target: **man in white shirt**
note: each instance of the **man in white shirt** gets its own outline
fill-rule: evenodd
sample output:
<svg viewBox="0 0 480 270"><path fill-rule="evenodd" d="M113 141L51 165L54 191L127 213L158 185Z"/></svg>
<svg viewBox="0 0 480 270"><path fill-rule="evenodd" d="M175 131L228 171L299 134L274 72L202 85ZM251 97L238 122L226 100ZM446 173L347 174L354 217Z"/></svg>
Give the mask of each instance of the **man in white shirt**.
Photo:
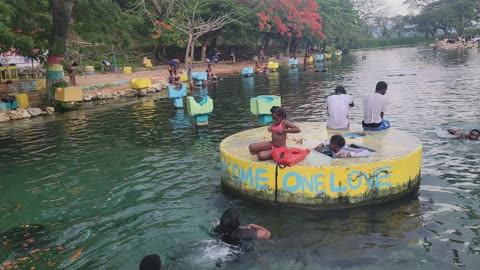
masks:
<svg viewBox="0 0 480 270"><path fill-rule="evenodd" d="M327 124L327 129L349 129L348 111L349 107L353 107L354 105L353 100L351 95L347 95L344 87L339 86L335 88L335 93L327 98L327 107L329 116Z"/></svg>
<svg viewBox="0 0 480 270"><path fill-rule="evenodd" d="M368 157L370 153L367 149L360 148L356 148L345 146L345 140L343 136L339 135L333 135L330 140L327 140L315 147L315 150L321 152L325 146L329 146L332 154L332 157L337 158L345 158Z"/></svg>
<svg viewBox="0 0 480 270"><path fill-rule="evenodd" d="M383 118L387 107L387 101L384 95L385 95L388 85L383 81L379 81L376 86L375 93L370 94L365 97L363 101L364 111L364 119L362 123L364 130L372 130L377 131L386 129L390 127L390 122Z"/></svg>

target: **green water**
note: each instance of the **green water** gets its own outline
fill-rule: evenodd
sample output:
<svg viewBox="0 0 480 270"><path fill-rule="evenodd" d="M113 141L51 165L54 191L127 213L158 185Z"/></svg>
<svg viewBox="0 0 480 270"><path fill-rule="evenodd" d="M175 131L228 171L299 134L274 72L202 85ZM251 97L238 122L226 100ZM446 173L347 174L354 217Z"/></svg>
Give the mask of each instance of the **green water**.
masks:
<svg viewBox="0 0 480 270"><path fill-rule="evenodd" d="M0 124L0 236L8 237L0 244L0 265L13 259L21 269L94 269L136 269L142 256L153 253L160 254L168 269L270 269L454 269L458 267L477 269L480 258L480 171L479 167L480 143L441 138L433 131L437 128L452 127L464 130L480 127L480 68L480 55L475 51L434 52L426 48L404 48L385 51L359 51L328 63L329 73L310 73L288 70L252 78L228 77L194 95L208 94L214 101L214 112L209 116L210 128L197 131L186 111L172 109L172 101L155 96L87 106L80 111ZM394 127L407 131L419 137L424 145L421 187L417 196L381 205L341 211L322 212L255 203L225 192L220 186L219 143L227 136L257 126L255 117L249 113L249 98L263 94L280 95L289 118L294 121L326 121L325 97L340 83L354 96L355 105L350 113L351 121L362 121L362 96L373 91L377 80L385 80L389 85L386 97L391 101L386 116ZM257 241L253 252L243 252L218 242L211 234L212 227L225 209L232 206L242 208L242 221L260 224L270 229L274 237L269 241ZM41 224L42 228L20 228L26 224Z"/></svg>

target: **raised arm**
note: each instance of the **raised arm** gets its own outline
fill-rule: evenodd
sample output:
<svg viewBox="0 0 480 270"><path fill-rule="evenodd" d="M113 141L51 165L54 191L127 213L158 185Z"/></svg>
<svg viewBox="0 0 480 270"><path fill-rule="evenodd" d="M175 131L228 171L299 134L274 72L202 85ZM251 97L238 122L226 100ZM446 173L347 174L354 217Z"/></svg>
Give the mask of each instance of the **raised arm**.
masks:
<svg viewBox="0 0 480 270"><path fill-rule="evenodd" d="M257 231L257 238L262 239L269 239L271 238L271 234L268 229L265 228L259 225L253 224L249 224L246 226L248 229L252 229Z"/></svg>
<svg viewBox="0 0 480 270"><path fill-rule="evenodd" d="M295 124L290 121L285 121L285 132L288 133L299 133L301 132L300 128L298 128Z"/></svg>

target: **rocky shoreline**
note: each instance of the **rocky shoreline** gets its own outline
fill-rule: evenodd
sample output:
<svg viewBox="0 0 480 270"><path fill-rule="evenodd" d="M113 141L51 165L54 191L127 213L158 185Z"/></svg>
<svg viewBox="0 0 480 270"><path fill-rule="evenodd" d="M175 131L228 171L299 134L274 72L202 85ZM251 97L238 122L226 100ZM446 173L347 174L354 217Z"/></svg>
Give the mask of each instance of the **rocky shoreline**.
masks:
<svg viewBox="0 0 480 270"><path fill-rule="evenodd" d="M42 109L34 107L30 107L28 108L18 108L14 110L2 111L0 111L0 122L6 122L12 120L16 120L28 118L35 117L40 115L53 114L55 110L53 107L48 107L43 111Z"/></svg>

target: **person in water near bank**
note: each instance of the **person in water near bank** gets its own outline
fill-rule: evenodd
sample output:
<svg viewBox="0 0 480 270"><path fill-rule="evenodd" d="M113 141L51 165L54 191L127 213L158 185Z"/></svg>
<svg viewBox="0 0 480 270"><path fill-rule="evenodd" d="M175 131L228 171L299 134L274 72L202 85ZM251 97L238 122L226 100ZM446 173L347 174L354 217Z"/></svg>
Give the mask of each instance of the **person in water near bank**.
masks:
<svg viewBox="0 0 480 270"><path fill-rule="evenodd" d="M457 136L459 139L470 140L478 140L480 135L480 131L477 129L472 129L468 135L457 130L449 129L448 128L448 132L453 135Z"/></svg>
<svg viewBox="0 0 480 270"><path fill-rule="evenodd" d="M384 96L387 90L388 85L383 81L379 81L376 86L375 93L370 94L365 97L363 101L364 113L364 119L362 123L364 130L378 131L390 128L390 124L388 120L384 119L384 114L386 110L387 106L387 100Z"/></svg>
<svg viewBox="0 0 480 270"><path fill-rule="evenodd" d="M268 131L272 133L272 140L269 142L262 142L250 144L249 148L251 152L257 154L259 160L265 160L272 159L272 153L279 150L284 147L286 147L286 143L287 133L297 133L301 132L300 128L299 128L294 124L290 121L286 120L286 113L284 109L277 106L273 106L270 111L271 111L273 120L272 125L268 127Z"/></svg>
<svg viewBox="0 0 480 270"><path fill-rule="evenodd" d="M252 240L257 239L271 239L271 234L269 230L259 225L253 224L248 224L244 226L240 226L240 213L239 209L235 208L228 208L222 215L220 220L220 224L214 229L218 233L221 240L226 243L235 245L240 244L244 241Z"/></svg>
<svg viewBox="0 0 480 270"><path fill-rule="evenodd" d="M354 103L351 95L347 95L344 86L337 86L335 90L334 95L327 97L327 106L329 118L328 117L327 128L330 129L348 129L349 127L348 111L349 107L353 107Z"/></svg>
<svg viewBox="0 0 480 270"><path fill-rule="evenodd" d="M368 157L370 152L366 149L349 147L350 146L345 146L345 140L343 136L339 135L334 135L328 140L327 140L315 147L315 150L321 152L325 146L329 146L333 157L336 158L349 158L364 157Z"/></svg>
<svg viewBox="0 0 480 270"><path fill-rule="evenodd" d="M161 259L159 255L155 254L150 254L152 255L148 255L143 258L139 265L139 270L161 270Z"/></svg>

